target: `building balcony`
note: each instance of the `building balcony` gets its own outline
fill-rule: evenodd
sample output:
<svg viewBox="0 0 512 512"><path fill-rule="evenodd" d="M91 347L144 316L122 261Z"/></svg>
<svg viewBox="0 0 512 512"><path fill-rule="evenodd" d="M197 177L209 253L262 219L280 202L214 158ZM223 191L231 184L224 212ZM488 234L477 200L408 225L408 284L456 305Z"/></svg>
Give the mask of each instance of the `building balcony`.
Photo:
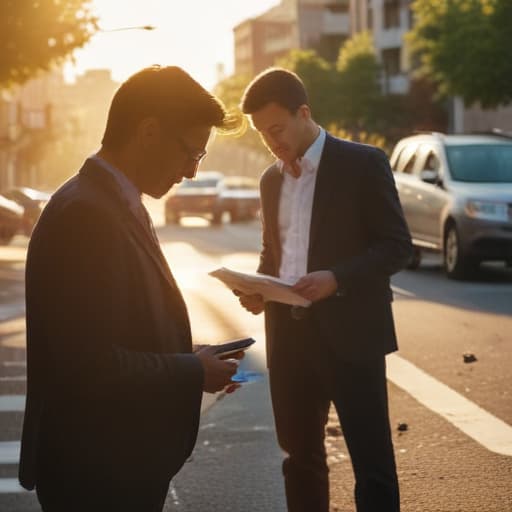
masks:
<svg viewBox="0 0 512 512"><path fill-rule="evenodd" d="M374 36L375 44L376 48L381 49L385 49L399 47L403 47L403 37L406 31L405 29L401 28L394 28L374 32Z"/></svg>
<svg viewBox="0 0 512 512"><path fill-rule="evenodd" d="M326 35L335 35L342 34L346 35L350 34L350 18L348 14L344 13L336 13L325 11L323 13L322 27L321 32Z"/></svg>
<svg viewBox="0 0 512 512"><path fill-rule="evenodd" d="M404 74L395 75L384 77L384 82L385 86L384 88L386 93L391 94L407 94L409 90L410 82L408 75Z"/></svg>

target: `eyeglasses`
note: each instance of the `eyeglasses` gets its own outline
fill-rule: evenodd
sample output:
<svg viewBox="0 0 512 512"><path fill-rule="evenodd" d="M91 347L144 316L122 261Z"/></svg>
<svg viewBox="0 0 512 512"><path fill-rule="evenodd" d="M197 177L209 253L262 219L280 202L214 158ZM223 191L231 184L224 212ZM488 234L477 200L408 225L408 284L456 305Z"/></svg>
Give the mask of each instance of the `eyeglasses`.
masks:
<svg viewBox="0 0 512 512"><path fill-rule="evenodd" d="M194 148L189 147L188 145L182 138L178 137L177 140L183 150L187 155L188 159L192 162L197 166L206 155L208 151L204 150L198 150Z"/></svg>

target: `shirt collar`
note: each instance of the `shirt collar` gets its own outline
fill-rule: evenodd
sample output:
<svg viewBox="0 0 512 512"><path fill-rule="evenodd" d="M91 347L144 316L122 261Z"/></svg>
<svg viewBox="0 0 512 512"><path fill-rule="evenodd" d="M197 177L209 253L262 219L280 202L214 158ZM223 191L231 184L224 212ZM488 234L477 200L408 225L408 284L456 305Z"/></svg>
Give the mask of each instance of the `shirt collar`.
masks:
<svg viewBox="0 0 512 512"><path fill-rule="evenodd" d="M140 208L141 202L141 194L135 186L126 175L113 165L96 154L90 158L113 176L123 196L128 202L129 206L136 211Z"/></svg>
<svg viewBox="0 0 512 512"><path fill-rule="evenodd" d="M326 134L325 130L321 127L319 127L319 133L317 137L314 141L309 147L304 154L299 160L299 164L303 158L308 164L302 167L302 173L315 172L318 168L323 150L326 138ZM280 171L285 173L285 165L283 161L279 159L278 163Z"/></svg>

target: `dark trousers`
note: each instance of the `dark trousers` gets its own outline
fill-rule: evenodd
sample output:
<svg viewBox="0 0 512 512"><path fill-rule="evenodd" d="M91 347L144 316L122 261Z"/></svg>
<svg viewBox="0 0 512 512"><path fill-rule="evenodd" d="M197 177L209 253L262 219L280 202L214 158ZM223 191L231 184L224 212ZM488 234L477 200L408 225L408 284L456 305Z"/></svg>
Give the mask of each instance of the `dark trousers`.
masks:
<svg viewBox="0 0 512 512"><path fill-rule="evenodd" d="M140 481L125 485L121 483L103 484L99 485L85 481L78 483L64 480L51 482L43 481L37 484L36 489L37 496L44 512L162 512L169 486L169 481L163 482L145 482L142 475Z"/></svg>
<svg viewBox="0 0 512 512"><path fill-rule="evenodd" d="M286 454L283 467L288 508L289 512L329 512L329 485L324 438L330 403L334 403L351 458L356 482L355 497L358 512L399 512L399 491L389 421L385 361L384 356L367 361L355 363L337 359L320 337L311 317L295 321L289 314L289 308L283 306L280 312L269 364L271 392L278 442Z"/></svg>

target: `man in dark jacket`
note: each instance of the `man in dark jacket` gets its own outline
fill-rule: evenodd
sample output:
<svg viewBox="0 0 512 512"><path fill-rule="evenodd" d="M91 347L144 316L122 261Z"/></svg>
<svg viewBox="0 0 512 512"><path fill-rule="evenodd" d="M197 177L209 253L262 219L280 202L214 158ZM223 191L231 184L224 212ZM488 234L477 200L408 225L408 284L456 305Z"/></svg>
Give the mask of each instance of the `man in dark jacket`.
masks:
<svg viewBox="0 0 512 512"><path fill-rule="evenodd" d="M404 267L411 253L411 242L387 159L382 150L338 139L327 133L313 121L304 85L296 75L281 69L271 69L256 77L245 91L242 107L268 148L279 160L264 172L261 181L263 244L258 272L282 278L294 285L293 289L312 303L310 308L299 308L271 302L264 304L260 295L240 296L241 304L256 315L265 309L268 359L272 399L278 440L286 455L283 467L289 512L329 512L329 487L324 440L324 431L331 402L335 404L352 462L356 479L355 496L358 512L398 512L399 494L389 422L384 355L397 349L391 306L390 275Z"/></svg>
<svg viewBox="0 0 512 512"><path fill-rule="evenodd" d="M194 176L213 127L225 128L229 120L221 104L180 68L152 66L132 76L117 91L111 105L101 150L86 161L78 173L55 193L43 213L32 236L27 257L26 281L28 385L20 464L20 482L27 490L35 488L44 511L161 511L171 478L177 473L193 449L197 433L202 392L216 392L227 386L236 368L233 363L219 360L210 346L193 353L189 321L185 303L161 251L150 220L141 200L142 192L158 199L183 178Z"/></svg>

